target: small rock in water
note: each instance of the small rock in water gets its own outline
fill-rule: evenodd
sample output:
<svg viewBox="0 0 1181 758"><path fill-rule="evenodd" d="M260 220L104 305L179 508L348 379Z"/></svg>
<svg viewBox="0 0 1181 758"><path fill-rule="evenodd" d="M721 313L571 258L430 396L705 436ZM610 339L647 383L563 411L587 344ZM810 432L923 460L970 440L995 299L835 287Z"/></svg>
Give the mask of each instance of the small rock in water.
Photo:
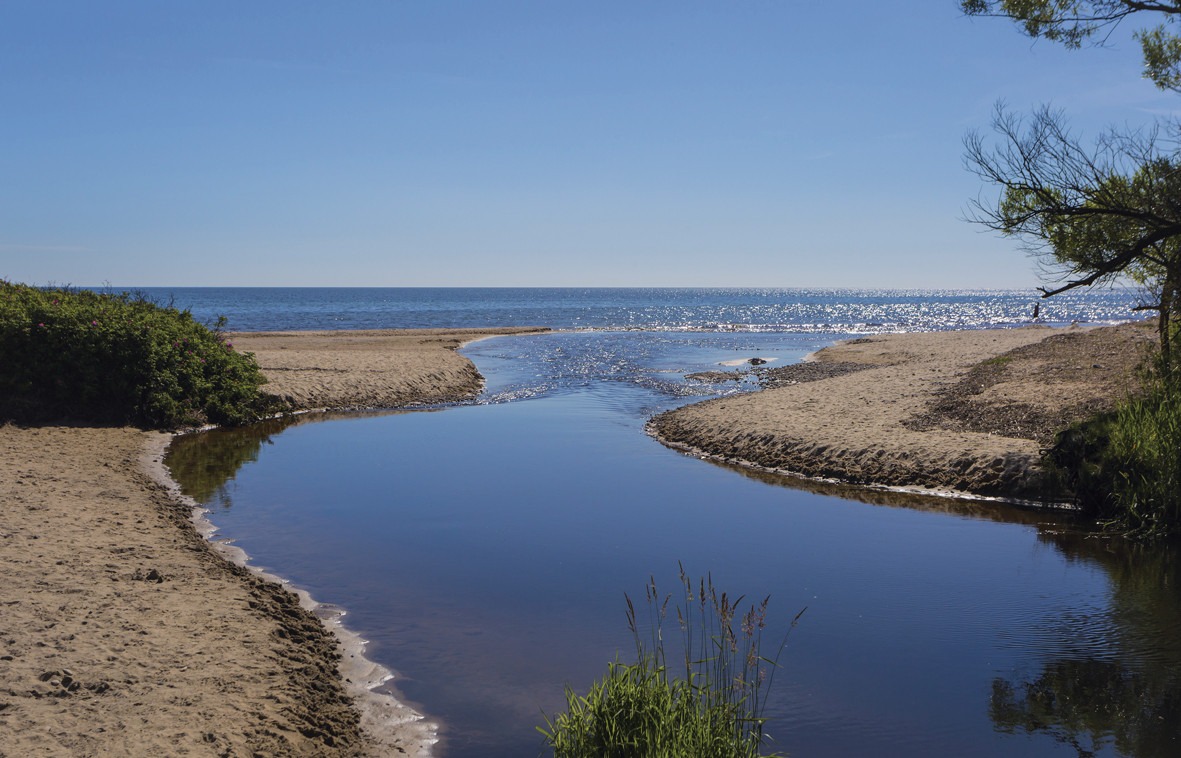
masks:
<svg viewBox="0 0 1181 758"><path fill-rule="evenodd" d="M764 359L756 357L752 358L747 361L752 365L762 365L768 362Z"/></svg>

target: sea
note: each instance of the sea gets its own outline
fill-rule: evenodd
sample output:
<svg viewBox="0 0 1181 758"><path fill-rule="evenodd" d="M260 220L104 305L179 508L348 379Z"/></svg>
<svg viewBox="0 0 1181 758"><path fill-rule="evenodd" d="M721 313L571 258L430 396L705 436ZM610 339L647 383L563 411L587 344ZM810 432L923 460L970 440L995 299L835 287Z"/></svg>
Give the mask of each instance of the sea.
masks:
<svg viewBox="0 0 1181 758"><path fill-rule="evenodd" d="M842 338L887 332L1118 323L1139 318L1137 292L1118 289L1039 299L1038 292L761 289L419 289L149 288L144 294L232 330L297 330L545 325L553 332L481 340L461 349L486 378L485 391L472 402L404 411L321 415L181 437L165 461L184 490L207 507L216 537L242 547L255 563L345 612L344 624L368 640L367 655L396 673L385 687L441 726L435 754L444 758L548 755L538 728L566 707L568 694L586 693L614 661L629 662L636 652L625 609L637 605L641 636L660 635L675 656L682 633L673 609L688 601L680 577L709 582L745 606L770 597L762 650L766 657L766 752L810 756L1181 755L1181 556L1176 549L1095 538L1064 514L997 503L906 495L804 481L713 463L668 449L644 432L653 414L710 397L757 390L754 381L694 381L692 373L745 366L753 357L784 366Z"/></svg>
<svg viewBox="0 0 1181 758"><path fill-rule="evenodd" d="M1130 309L1144 300L1144 294L1126 287L1068 292L1045 300L1037 290L878 290L734 288L193 288L146 287L112 289L142 293L157 302L189 310L197 320L211 324L224 315L227 329L240 331L525 326L545 326L557 329L721 332L874 333L1019 326L1032 321L1035 305L1042 324L1113 323L1138 317Z"/></svg>

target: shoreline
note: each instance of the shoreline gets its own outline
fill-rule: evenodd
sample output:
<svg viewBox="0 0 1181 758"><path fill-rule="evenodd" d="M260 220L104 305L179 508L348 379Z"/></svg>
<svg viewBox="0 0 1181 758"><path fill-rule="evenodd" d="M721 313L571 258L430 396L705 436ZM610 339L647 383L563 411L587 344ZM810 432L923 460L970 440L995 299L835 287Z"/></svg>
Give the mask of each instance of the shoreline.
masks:
<svg viewBox="0 0 1181 758"><path fill-rule="evenodd" d="M268 381L264 388L292 403L295 415L396 410L471 400L484 389L484 377L457 351L466 345L494 337L546 333L549 329L535 326L497 328L282 331L276 332L238 332L228 335L242 352L252 352ZM209 516L210 510L182 493L163 460L173 434L146 459L151 473L179 501L191 506L193 526L221 557L298 596L302 608L313 614L337 640L343 655L336 668L360 714L362 733L373 742L366 754L383 755L392 750L405 755L429 758L439 738L440 724L378 688L396 679L395 672L365 656L368 641L345 624L346 608L321 602L285 578L253 565L246 550L214 539L218 529ZM329 362L338 374L333 383L314 376ZM410 353L427 360L389 362L390 357Z"/></svg>
<svg viewBox="0 0 1181 758"><path fill-rule="evenodd" d="M759 375L766 388L752 393L708 400L662 413L648 422L647 431L664 444L691 454L805 479L943 496L981 498L1028 504L1054 502L1040 466L1040 450L1052 442L1053 432L1105 408L1135 387L1135 371L1152 339L1152 326L1141 322L1115 326L1050 328L1037 326L1014 329L907 333L853 338L816 351L803 363L772 369Z"/></svg>
<svg viewBox="0 0 1181 758"><path fill-rule="evenodd" d="M880 484L871 481L855 482L834 477L814 476L783 468L770 467L756 462L693 446L665 438L649 424L644 427L646 433L661 444L680 453L702 460L739 468L797 482L806 489L808 485L830 486L886 495L915 496L979 503L1003 505L1032 510L1054 510L1069 512L1076 510L1073 506L1063 501L1034 499L1003 495L989 495L948 488Z"/></svg>
<svg viewBox="0 0 1181 758"><path fill-rule="evenodd" d="M359 731L360 715L342 689L336 666L341 656L336 638L285 589L225 560L197 530L190 509L145 473L144 455L168 439L166 434L131 428L63 427L22 427L0 426L0 496L5 504L0 549L6 587L0 633L0 753L7 755L182 755L187 754L364 755L372 742Z"/></svg>
<svg viewBox="0 0 1181 758"><path fill-rule="evenodd" d="M6 514L0 526L0 566L8 583L0 623L0 755L121 754L131 756L199 754L356 756L397 754L429 756L438 727L392 697L371 689L389 680L390 672L363 657L364 640L344 624L342 615L282 579L251 566L241 549L209 540L211 526L167 474L161 458L172 434L137 429L0 424L0 497ZM273 389L306 389L306 374L335 361L330 382L315 381L303 409L352 409L398 399L401 406L463 401L479 393L484 379L455 349L473 339L542 330L525 328L294 334L262 337L278 364L303 363L303 371L267 371ZM373 403L354 403L358 392L372 392ZM242 335L238 349L251 351L252 335Z"/></svg>
<svg viewBox="0 0 1181 758"><path fill-rule="evenodd" d="M216 555L265 581L277 585L298 598L299 606L314 616L336 640L342 654L336 666L346 693L354 702L359 712L361 733L372 743L365 748L366 755L383 755L390 751L413 756L430 757L432 746L438 742L438 725L394 697L376 690L396 677L392 671L366 657L365 652L368 642L343 622L347 609L317 601L309 592L293 584L285 578L252 564L250 555L243 549L233 544L215 539L218 528L209 517L210 510L184 494L164 462L167 449L179 434L160 433L145 444L140 464L151 479L165 489L172 500L189 508L191 525Z"/></svg>

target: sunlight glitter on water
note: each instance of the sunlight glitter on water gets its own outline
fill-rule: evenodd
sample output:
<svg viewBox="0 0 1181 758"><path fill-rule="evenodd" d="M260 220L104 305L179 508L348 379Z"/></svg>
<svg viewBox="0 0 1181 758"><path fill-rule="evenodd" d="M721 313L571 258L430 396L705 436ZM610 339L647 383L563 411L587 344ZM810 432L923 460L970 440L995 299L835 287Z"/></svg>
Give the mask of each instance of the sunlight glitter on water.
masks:
<svg viewBox="0 0 1181 758"><path fill-rule="evenodd" d="M1031 322L1034 303L1041 303L1041 324L1108 323L1135 318L1131 309L1141 298L1134 290L1118 289L1066 293L1042 302L1037 291L780 289L644 288L606 289L562 288L148 288L144 294L189 310L199 321L212 324L220 314L226 316L231 330L446 328L536 325L562 329L728 332L866 333L1025 325Z"/></svg>

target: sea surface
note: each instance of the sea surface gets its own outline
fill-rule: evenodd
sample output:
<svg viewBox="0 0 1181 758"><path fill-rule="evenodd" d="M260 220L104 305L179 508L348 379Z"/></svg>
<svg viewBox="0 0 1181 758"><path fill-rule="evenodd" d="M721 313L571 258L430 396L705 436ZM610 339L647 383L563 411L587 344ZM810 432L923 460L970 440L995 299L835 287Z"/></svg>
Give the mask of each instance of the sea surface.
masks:
<svg viewBox="0 0 1181 758"><path fill-rule="evenodd" d="M233 540L262 565L348 612L344 622L370 640L369 655L398 673L393 690L442 725L441 757L543 755L536 727L563 707L565 686L584 693L614 659L628 661L635 648L625 620L625 592L640 608L642 634L653 629L643 601L649 581L673 597L663 634L675 649L679 566L749 604L771 595L763 651L772 656L787 633L765 712L772 748L798 756L1181 755L1181 560L1177 550L1095 539L1055 514L986 503L914 497L808 483L712 464L665 448L643 432L653 414L699 399L754 389L751 382L700 383L685 376L759 358L780 366L849 335L879 331L1022 325L1032 316L1032 293L754 290L442 290L174 290L175 302L201 318L225 314L238 330L543 324L567 331L483 340L462 350L487 378L487 389L475 403L407 412L318 416L185 437L175 443L166 463L187 492L205 504L221 539ZM1123 321L1133 316L1134 294L1108 292L1042 305L1041 317L1054 323Z"/></svg>
<svg viewBox="0 0 1181 758"><path fill-rule="evenodd" d="M239 331L514 326L545 326L557 329L610 330L788 332L805 333L870 333L1015 326L1029 323L1036 303L1043 323L1058 325L1074 322L1109 323L1133 318L1130 308L1140 300L1137 291L1121 288L1066 293L1042 300L1036 290L946 290L940 291L734 288L153 288L114 288L138 291L159 302L190 310L196 319L212 325L220 315L227 319L226 328Z"/></svg>

